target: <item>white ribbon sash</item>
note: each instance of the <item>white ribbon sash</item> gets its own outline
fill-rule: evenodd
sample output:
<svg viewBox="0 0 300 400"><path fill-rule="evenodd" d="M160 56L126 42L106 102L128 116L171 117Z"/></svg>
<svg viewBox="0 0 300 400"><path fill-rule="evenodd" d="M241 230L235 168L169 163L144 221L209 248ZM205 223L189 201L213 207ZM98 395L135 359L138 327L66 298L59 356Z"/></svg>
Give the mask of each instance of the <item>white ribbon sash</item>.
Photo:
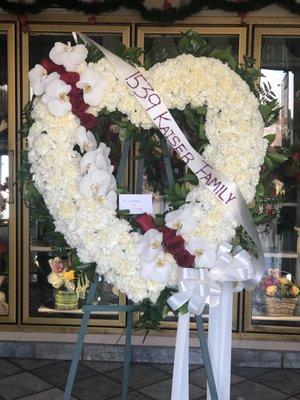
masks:
<svg viewBox="0 0 300 400"><path fill-rule="evenodd" d="M202 312L206 303L210 303L210 309L219 306L222 293L222 284L225 282L238 282L235 291L240 291L243 287L240 282L249 280L255 273L251 258L247 251L243 250L234 256L230 255L232 247L229 243L223 243L218 247L217 254L217 259L214 267L209 270L204 268L196 269L181 268L179 271L179 292L174 294L168 299L168 303L173 310L177 310L188 302L188 312L185 314L179 314L178 321L173 374L172 391L171 400L189 400L189 392L188 379L185 377L189 370L189 361L188 357L189 347L189 326L190 314L200 315ZM219 399L223 400L223 392L221 388L221 382L216 382L219 393ZM222 350L230 351L229 345L230 341L222 343ZM232 304L228 302L224 305L231 316ZM225 365L226 360L222 360L221 365ZM212 359L214 367L216 365L216 361ZM226 336L224 329L221 335ZM219 374L215 374L215 379L219 377ZM231 320L228 322L231 330ZM212 321L209 321L211 329ZM218 342L219 337L214 342ZM215 353L210 351L211 355Z"/></svg>
<svg viewBox="0 0 300 400"><path fill-rule="evenodd" d="M193 148L175 121L159 95L139 70L119 57L109 51L82 33L76 33L86 44L90 43L100 49L107 59L115 69L118 74L125 82L138 101L148 114L150 118L180 157L195 174L198 178L215 196L220 201L227 206L239 224L243 226L257 247L257 251L258 259L255 263L255 273L250 279L245 282L245 287L249 289L255 287L262 277L263 272L264 258L262 249L258 234L251 215L244 198L237 185L214 168Z"/></svg>

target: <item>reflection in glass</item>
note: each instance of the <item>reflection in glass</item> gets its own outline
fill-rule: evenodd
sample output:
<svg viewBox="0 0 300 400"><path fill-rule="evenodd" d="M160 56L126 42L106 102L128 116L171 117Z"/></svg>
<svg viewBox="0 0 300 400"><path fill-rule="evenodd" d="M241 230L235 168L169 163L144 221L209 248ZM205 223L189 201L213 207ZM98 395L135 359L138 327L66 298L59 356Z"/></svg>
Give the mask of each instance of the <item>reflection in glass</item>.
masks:
<svg viewBox="0 0 300 400"><path fill-rule="evenodd" d="M8 103L7 99L8 87L7 58L7 35L4 33L0 33L0 58L1 62L0 69L0 315L8 315L8 307L6 300L8 297L8 282L9 260L8 245L9 227L8 180L9 173L8 160Z"/></svg>
<svg viewBox="0 0 300 400"><path fill-rule="evenodd" d="M277 219L270 224L258 227L263 246L266 253L265 276L273 275L277 277L285 277L300 285L300 267L296 250L297 246L297 233L294 228L300 225L299 217L300 197L299 187L300 153L300 53L299 49L300 43L300 37L292 37L264 36L262 42L261 71L263 75L260 83L270 82L281 108L278 122L270 127L266 128L266 134L275 134L276 136L273 146L278 146L291 152L292 156L288 161L274 171L275 178L284 183L283 188L285 192L285 203L279 210ZM280 317L282 321L278 321L276 317L268 316L266 308L266 298L264 288L260 286L253 292L252 312L254 324L286 324L287 319L291 325L298 325L300 320L300 306L296 306L293 316Z"/></svg>
<svg viewBox="0 0 300 400"><path fill-rule="evenodd" d="M176 57L176 47L180 38L180 35L173 35L145 34L144 39L144 62L147 69L156 63L164 61L168 58ZM225 49L230 47L233 53L238 57L239 45L239 39L238 35L203 35L203 37L212 48Z"/></svg>
<svg viewBox="0 0 300 400"><path fill-rule="evenodd" d="M44 222L36 219L33 207L30 207L30 260L29 275L30 273L29 312L30 316L61 318L71 317L74 318L81 318L82 314L81 307L85 300L88 293L89 282L87 279L81 282L80 290L78 290L78 302L72 304L72 298L65 299L61 298L61 294L57 295L58 291L49 283L48 278L51 271L49 260L57 255L53 250L55 244L49 224L46 227ZM75 44L71 33L37 33L31 32L29 39L29 69L33 68L36 64L40 63L43 58L49 58L49 52L56 42ZM96 295L96 300L100 301L105 304L119 304L119 298L118 293L107 283L100 281ZM89 37L109 49L113 50L116 46L122 42L122 34L102 34L88 33ZM101 313L101 318L108 320L118 320L118 313ZM68 257L67 252L61 255L61 259L64 264L68 262ZM99 317L99 313L93 313L91 319Z"/></svg>

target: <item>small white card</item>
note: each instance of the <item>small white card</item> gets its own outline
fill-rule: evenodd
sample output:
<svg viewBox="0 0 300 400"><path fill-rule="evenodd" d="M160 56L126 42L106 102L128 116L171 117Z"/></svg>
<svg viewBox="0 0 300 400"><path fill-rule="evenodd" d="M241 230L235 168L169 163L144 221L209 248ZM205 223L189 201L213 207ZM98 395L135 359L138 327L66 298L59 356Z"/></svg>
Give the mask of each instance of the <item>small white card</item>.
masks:
<svg viewBox="0 0 300 400"><path fill-rule="evenodd" d="M145 213L152 214L153 212L152 195L150 194L120 194L119 197L119 210L129 210L130 214L141 214Z"/></svg>

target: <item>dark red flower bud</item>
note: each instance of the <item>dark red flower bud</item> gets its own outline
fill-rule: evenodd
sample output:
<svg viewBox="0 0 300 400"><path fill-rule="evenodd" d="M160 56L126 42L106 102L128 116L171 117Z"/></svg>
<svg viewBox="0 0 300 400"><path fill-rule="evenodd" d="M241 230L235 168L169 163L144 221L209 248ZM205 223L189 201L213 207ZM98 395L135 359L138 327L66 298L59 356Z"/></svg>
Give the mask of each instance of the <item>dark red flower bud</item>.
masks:
<svg viewBox="0 0 300 400"><path fill-rule="evenodd" d="M68 72L66 71L60 74L60 80L61 78L64 82L73 86L75 86L78 81L79 81L80 77L78 73L76 72Z"/></svg>
<svg viewBox="0 0 300 400"><path fill-rule="evenodd" d="M80 117L87 109L89 106L84 102L83 98L82 93L80 93L76 96L70 96L70 102L72 106L72 111L75 115Z"/></svg>
<svg viewBox="0 0 300 400"><path fill-rule="evenodd" d="M140 215L136 218L136 221L139 226L142 230L144 232L148 231L150 229L156 229L156 224L155 226L154 218L150 215L145 213Z"/></svg>
<svg viewBox="0 0 300 400"><path fill-rule="evenodd" d="M61 65L58 65L53 62L49 59L43 59L41 62L41 64L46 70L48 74L52 73L53 72L57 72L58 74L62 74L65 72L65 68Z"/></svg>
<svg viewBox="0 0 300 400"><path fill-rule="evenodd" d="M88 130L89 130L95 127L97 123L97 117L89 113L83 112L77 116L80 118L81 124L83 126Z"/></svg>

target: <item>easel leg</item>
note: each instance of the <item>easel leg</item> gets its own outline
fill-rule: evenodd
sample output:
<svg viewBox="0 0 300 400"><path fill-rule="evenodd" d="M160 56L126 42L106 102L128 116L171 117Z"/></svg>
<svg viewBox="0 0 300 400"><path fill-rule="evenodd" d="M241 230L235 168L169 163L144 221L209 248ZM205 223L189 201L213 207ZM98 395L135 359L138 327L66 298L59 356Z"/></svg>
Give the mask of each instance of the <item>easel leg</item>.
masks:
<svg viewBox="0 0 300 400"><path fill-rule="evenodd" d="M131 340L132 334L133 318L133 314L130 310L127 314L126 335L125 342L124 363L123 375L122 392L121 400L127 400L128 390L129 373L129 369L131 358Z"/></svg>
<svg viewBox="0 0 300 400"><path fill-rule="evenodd" d="M64 400L69 400L71 395L78 366L79 361L85 337L91 312L88 308L84 312L84 313L76 345L73 355L72 360L71 366L69 372L64 394ZM93 282L91 283L89 293L87 298L86 305L92 305L95 295L99 279L99 275L95 274Z"/></svg>
<svg viewBox="0 0 300 400"><path fill-rule="evenodd" d="M201 315L196 315L196 320L199 339L202 352L207 379L211 397L211 400L219 400L214 377L211 361L207 343L205 335L203 320Z"/></svg>

